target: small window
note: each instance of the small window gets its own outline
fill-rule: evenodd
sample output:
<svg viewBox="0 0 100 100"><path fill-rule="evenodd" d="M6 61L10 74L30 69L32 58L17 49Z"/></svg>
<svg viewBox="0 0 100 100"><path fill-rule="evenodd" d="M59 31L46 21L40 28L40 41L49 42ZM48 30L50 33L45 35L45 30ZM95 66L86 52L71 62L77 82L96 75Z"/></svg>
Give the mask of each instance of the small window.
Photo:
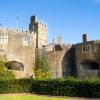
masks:
<svg viewBox="0 0 100 100"><path fill-rule="evenodd" d="M6 35L0 34L0 44L4 44L8 43L8 36Z"/></svg>
<svg viewBox="0 0 100 100"><path fill-rule="evenodd" d="M87 53L89 51L90 53L91 49L91 45L87 45L86 49L87 47Z"/></svg>
<svg viewBox="0 0 100 100"><path fill-rule="evenodd" d="M32 37L29 37L28 40L29 44L32 44Z"/></svg>
<svg viewBox="0 0 100 100"><path fill-rule="evenodd" d="M28 38L27 37L23 37L23 44L24 46L28 46Z"/></svg>
<svg viewBox="0 0 100 100"><path fill-rule="evenodd" d="M13 70L24 71L24 65L22 63L15 61L10 61L12 62L7 62L6 64L6 68L9 70Z"/></svg>
<svg viewBox="0 0 100 100"><path fill-rule="evenodd" d="M83 45L83 52L85 52L85 47Z"/></svg>
<svg viewBox="0 0 100 100"><path fill-rule="evenodd" d="M41 46L44 47L45 47L45 45Z"/></svg>
<svg viewBox="0 0 100 100"><path fill-rule="evenodd" d="M8 70L11 70L11 67L8 67Z"/></svg>
<svg viewBox="0 0 100 100"><path fill-rule="evenodd" d="M82 51L83 53L86 52L91 52L91 45L87 45L82 47Z"/></svg>

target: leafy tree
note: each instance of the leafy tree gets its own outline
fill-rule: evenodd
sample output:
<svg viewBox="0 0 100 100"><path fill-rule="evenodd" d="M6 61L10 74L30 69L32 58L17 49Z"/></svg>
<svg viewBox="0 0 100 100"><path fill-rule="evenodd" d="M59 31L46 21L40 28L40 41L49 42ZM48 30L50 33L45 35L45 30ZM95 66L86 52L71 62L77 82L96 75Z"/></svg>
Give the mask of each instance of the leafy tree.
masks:
<svg viewBox="0 0 100 100"><path fill-rule="evenodd" d="M13 72L7 70L5 65L5 61L1 59L0 60L0 80L13 79L15 78L15 74L14 76Z"/></svg>
<svg viewBox="0 0 100 100"><path fill-rule="evenodd" d="M35 75L36 79L46 79L51 78L51 74L50 70L46 57L44 57L44 56L40 58L38 55L35 63Z"/></svg>

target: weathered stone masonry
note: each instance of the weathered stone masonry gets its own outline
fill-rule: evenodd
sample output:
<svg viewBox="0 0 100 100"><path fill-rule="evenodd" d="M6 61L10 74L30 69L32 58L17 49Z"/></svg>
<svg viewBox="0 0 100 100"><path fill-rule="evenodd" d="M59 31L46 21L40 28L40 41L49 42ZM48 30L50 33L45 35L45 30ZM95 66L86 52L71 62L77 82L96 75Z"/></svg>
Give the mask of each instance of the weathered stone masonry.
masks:
<svg viewBox="0 0 100 100"><path fill-rule="evenodd" d="M30 17L29 31L25 31L17 29L1 28L0 29L0 57L4 59L6 61L7 69L11 70L16 74L16 78L30 77L32 75L34 76L33 68L35 65L35 59L37 54L40 56L45 55L47 58L49 65L50 66L53 78L63 77L66 78L70 76L74 76L80 78L100 77L100 40L90 41L87 40L87 36L85 33L83 36L83 42L72 45L66 44L66 45L62 43L62 41L61 37L58 37L58 42L54 44L54 40L52 43L48 44L48 29L46 25L38 21L35 16Z"/></svg>

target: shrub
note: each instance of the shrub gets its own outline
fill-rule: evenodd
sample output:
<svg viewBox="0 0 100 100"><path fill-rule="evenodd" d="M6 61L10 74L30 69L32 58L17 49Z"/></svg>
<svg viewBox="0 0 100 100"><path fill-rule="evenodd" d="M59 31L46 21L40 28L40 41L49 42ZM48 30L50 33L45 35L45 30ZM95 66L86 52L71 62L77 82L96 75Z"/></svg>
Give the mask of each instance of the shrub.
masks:
<svg viewBox="0 0 100 100"><path fill-rule="evenodd" d="M5 71L1 71L0 74L0 80L8 80L6 79L10 80L8 79L14 79L15 78L15 74L14 76L13 72L6 70Z"/></svg>
<svg viewBox="0 0 100 100"><path fill-rule="evenodd" d="M85 81L73 79L74 78L70 78L68 79L54 79L42 80L26 79L22 79L6 80L0 80L0 93L34 93L48 95L65 96L70 96L91 97L100 97L100 80L96 80L92 81L88 80L89 81L85 80Z"/></svg>
<svg viewBox="0 0 100 100"><path fill-rule="evenodd" d="M29 93L31 89L32 84L32 80L28 79L15 79L11 80L0 80L0 93Z"/></svg>
<svg viewBox="0 0 100 100"><path fill-rule="evenodd" d="M0 59L0 80L13 79L15 78L15 76L13 72L7 70L5 64L5 62L4 61Z"/></svg>
<svg viewBox="0 0 100 100"><path fill-rule="evenodd" d="M56 95L60 96L58 95L65 96L73 96L88 97L100 97L100 80L94 81L87 81L77 80L72 78L70 79L65 79L67 80L60 79L54 80L56 79L52 80L39 80L35 81L35 84L34 82L32 86L32 90L33 94L35 91L35 93L51 95Z"/></svg>
<svg viewBox="0 0 100 100"><path fill-rule="evenodd" d="M35 78L38 79L46 79L51 78L51 74L50 70L46 57L41 57L41 59L38 55L35 63L35 70L34 68Z"/></svg>

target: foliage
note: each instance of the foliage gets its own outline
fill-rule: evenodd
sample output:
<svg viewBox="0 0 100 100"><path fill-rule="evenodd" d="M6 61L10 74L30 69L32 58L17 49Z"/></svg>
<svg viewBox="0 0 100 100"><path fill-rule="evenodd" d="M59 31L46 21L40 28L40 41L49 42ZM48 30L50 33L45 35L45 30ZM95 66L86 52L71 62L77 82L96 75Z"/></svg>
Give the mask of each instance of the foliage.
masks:
<svg viewBox="0 0 100 100"><path fill-rule="evenodd" d="M5 80L0 80L0 93L34 93L48 95L66 96L70 96L91 97L100 97L100 80L88 80L82 81L84 80L79 80L72 78L68 78L70 79L50 79L42 80L26 79L21 79Z"/></svg>
<svg viewBox="0 0 100 100"><path fill-rule="evenodd" d="M35 72L35 78L38 79L42 80L43 79L47 79L51 78L51 72L50 71L44 72L40 69L36 71Z"/></svg>
<svg viewBox="0 0 100 100"><path fill-rule="evenodd" d="M28 92L29 93L31 89L32 83L33 81L29 79L14 79L10 80L0 80L0 93L27 93Z"/></svg>
<svg viewBox="0 0 100 100"><path fill-rule="evenodd" d="M50 70L46 57L43 57L41 58L38 56L35 63L35 69L34 70L36 79L46 79L51 78L51 74Z"/></svg>
<svg viewBox="0 0 100 100"><path fill-rule="evenodd" d="M0 60L0 80L13 79L15 78L15 74L14 76L13 72L7 70L5 65L5 61L4 60Z"/></svg>
<svg viewBox="0 0 100 100"><path fill-rule="evenodd" d="M76 96L80 97L78 96L83 97L100 97L100 80L93 80L95 81L90 80L82 81L84 80L79 80L72 78L68 78L70 79L61 79L45 80L38 80L34 83L33 84L32 88L33 94L35 91L35 93L47 95L51 95L64 96Z"/></svg>

